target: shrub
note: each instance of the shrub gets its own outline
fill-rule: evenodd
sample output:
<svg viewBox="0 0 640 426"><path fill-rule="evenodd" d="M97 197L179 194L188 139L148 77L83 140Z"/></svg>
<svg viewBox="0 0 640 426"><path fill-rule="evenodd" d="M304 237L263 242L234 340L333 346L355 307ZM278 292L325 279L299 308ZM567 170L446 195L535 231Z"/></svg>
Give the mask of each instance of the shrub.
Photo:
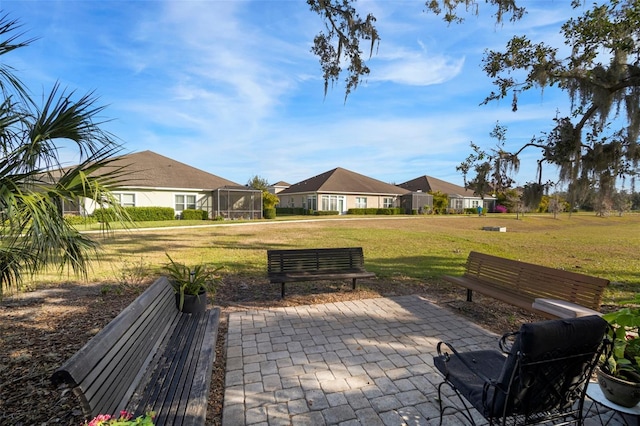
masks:
<svg viewBox="0 0 640 426"><path fill-rule="evenodd" d="M358 215L388 215L403 214L402 208L352 208L347 211L347 214Z"/></svg>
<svg viewBox="0 0 640 426"><path fill-rule="evenodd" d="M86 225L90 224L97 223L97 219L93 216L85 216L79 215L69 214L64 216L65 221L71 225Z"/></svg>
<svg viewBox="0 0 640 426"><path fill-rule="evenodd" d="M186 220L204 220L208 219L208 214L205 210L199 209L186 209L182 211L181 219Z"/></svg>
<svg viewBox="0 0 640 426"><path fill-rule="evenodd" d="M167 207L125 207L124 209L132 221L153 221L172 220L176 217L173 208ZM105 209L102 208L94 210L93 215L98 222L111 222L116 220L114 209L108 208Z"/></svg>
<svg viewBox="0 0 640 426"><path fill-rule="evenodd" d="M496 205L494 209L494 212L497 213L507 213L507 208L505 206L501 205Z"/></svg>
<svg viewBox="0 0 640 426"><path fill-rule="evenodd" d="M338 211L318 211L314 212L314 215L318 216L333 215L338 215L341 213Z"/></svg>
<svg viewBox="0 0 640 426"><path fill-rule="evenodd" d="M265 208L263 214L264 219L275 219L276 217L276 208Z"/></svg>
<svg viewBox="0 0 640 426"><path fill-rule="evenodd" d="M276 216L297 215L306 215L310 214L308 210L298 207L277 207L276 210Z"/></svg>

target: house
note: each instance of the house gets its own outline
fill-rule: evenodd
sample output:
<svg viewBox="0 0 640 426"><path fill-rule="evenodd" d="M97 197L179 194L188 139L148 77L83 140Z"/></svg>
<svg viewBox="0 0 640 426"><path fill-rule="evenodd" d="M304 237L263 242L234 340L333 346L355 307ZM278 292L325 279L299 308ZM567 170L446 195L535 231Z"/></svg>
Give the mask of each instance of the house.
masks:
<svg viewBox="0 0 640 426"><path fill-rule="evenodd" d="M292 185L288 183L283 181L280 181L276 183L271 185L267 188L269 193L271 193L275 195L279 194L280 192L290 187Z"/></svg>
<svg viewBox="0 0 640 426"><path fill-rule="evenodd" d="M413 192L419 192L434 193L439 192L447 195L448 199L448 208L458 212L468 208L476 208L482 204L484 211L493 211L496 203L496 198L492 195L485 195L483 199L475 194L471 191L463 187L432 177L425 175L398 185L400 187Z"/></svg>
<svg viewBox="0 0 640 426"><path fill-rule="evenodd" d="M222 217L232 219L239 218L262 219L262 191L238 184L148 150L121 156L104 168L115 169L124 167L125 175L112 191L122 206L147 207L172 207L178 218L185 209L201 209L207 211L210 218ZM97 207L88 200L83 207L85 213L90 213Z"/></svg>
<svg viewBox="0 0 640 426"><path fill-rule="evenodd" d="M352 208L389 208L400 207L400 197L410 191L339 167L331 170L292 185L277 194L280 200L279 207L300 208L312 211L337 211L342 215Z"/></svg>

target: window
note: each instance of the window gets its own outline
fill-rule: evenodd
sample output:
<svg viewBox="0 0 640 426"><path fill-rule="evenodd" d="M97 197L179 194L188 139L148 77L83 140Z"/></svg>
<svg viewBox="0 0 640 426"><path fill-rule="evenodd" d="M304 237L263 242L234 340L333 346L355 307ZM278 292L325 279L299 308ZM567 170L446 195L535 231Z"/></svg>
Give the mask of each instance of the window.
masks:
<svg viewBox="0 0 640 426"><path fill-rule="evenodd" d="M135 205L135 194L131 193L114 193L114 195L118 201L119 204L124 207L134 207Z"/></svg>
<svg viewBox="0 0 640 426"><path fill-rule="evenodd" d="M355 201L356 205L355 207L360 209L364 209L367 208L367 198L365 197L356 197Z"/></svg>
<svg viewBox="0 0 640 426"><path fill-rule="evenodd" d="M476 208L477 207L479 206L479 201L477 200L473 200L472 203L472 207Z"/></svg>
<svg viewBox="0 0 640 426"><path fill-rule="evenodd" d="M175 212L181 212L187 209L196 209L196 195L175 195Z"/></svg>
<svg viewBox="0 0 640 426"><path fill-rule="evenodd" d="M317 210L317 199L316 195L311 195L307 196L307 206L308 210L315 211Z"/></svg>
<svg viewBox="0 0 640 426"><path fill-rule="evenodd" d="M322 211L337 211L342 212L344 205L344 196L332 195L322 195Z"/></svg>
<svg viewBox="0 0 640 426"><path fill-rule="evenodd" d="M383 207L386 208L393 208L394 206L394 199L390 197L384 197L383 200Z"/></svg>

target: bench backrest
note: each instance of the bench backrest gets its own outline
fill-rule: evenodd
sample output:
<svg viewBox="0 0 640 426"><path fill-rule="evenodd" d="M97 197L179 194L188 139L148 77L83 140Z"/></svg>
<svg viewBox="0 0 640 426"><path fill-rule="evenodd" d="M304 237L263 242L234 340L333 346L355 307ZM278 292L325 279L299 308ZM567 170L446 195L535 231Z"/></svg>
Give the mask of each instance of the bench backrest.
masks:
<svg viewBox="0 0 640 426"><path fill-rule="evenodd" d="M125 407L164 336L172 330L181 314L176 307L174 292L165 276L155 282L61 367L53 373L52 380L55 384L67 383L74 387L74 392L80 399L86 416L120 413Z"/></svg>
<svg viewBox="0 0 640 426"><path fill-rule="evenodd" d="M352 247L350 248L328 248L306 249L272 250L267 250L268 264L268 274L294 272L325 271L348 270L360 270L364 269L364 259L362 247Z"/></svg>
<svg viewBox="0 0 640 426"><path fill-rule="evenodd" d="M609 281L605 279L543 266L499 257L471 251L467 261L465 275L473 277L487 282L494 286L502 286L507 290L530 296L532 301L536 298L560 299L596 310L600 308L603 292Z"/></svg>

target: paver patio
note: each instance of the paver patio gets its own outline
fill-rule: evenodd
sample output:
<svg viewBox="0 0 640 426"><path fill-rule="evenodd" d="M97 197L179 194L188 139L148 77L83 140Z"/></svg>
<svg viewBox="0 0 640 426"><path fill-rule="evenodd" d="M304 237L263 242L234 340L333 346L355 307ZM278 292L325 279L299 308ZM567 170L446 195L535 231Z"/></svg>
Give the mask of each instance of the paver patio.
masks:
<svg viewBox="0 0 640 426"><path fill-rule="evenodd" d="M249 311L230 314L228 325L226 379L222 426L253 425L437 425L439 420L437 394L437 385L443 380L433 366L433 357L439 340L448 341L462 351L497 347L498 336L465 319L418 296L401 296L334 303ZM445 418L444 425L461 424L461 418L452 414ZM596 424L593 418L584 424Z"/></svg>

